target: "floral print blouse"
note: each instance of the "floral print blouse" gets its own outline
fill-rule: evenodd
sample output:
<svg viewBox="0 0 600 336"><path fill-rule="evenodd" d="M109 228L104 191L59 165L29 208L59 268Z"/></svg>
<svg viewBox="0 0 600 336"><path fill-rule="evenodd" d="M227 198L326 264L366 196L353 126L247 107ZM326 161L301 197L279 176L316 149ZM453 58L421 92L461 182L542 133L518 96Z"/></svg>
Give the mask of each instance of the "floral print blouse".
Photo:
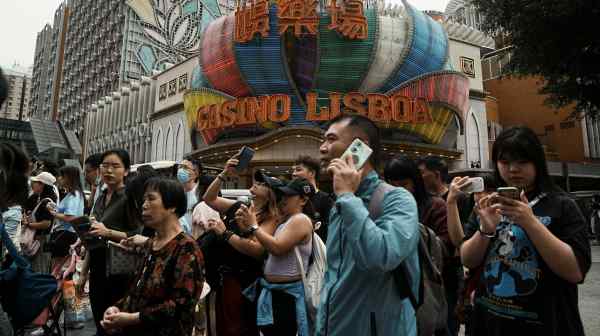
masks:
<svg viewBox="0 0 600 336"><path fill-rule="evenodd" d="M160 336L183 335L187 336L191 335L194 324L194 311L202 290L204 281L203 270L204 262L202 253L196 242L189 236L182 232L158 251L154 251L149 247L142 266L125 298L119 301L116 305L121 311L133 313L140 312L140 320L141 324L123 331L123 335L155 335ZM151 242L146 246L152 246Z"/></svg>

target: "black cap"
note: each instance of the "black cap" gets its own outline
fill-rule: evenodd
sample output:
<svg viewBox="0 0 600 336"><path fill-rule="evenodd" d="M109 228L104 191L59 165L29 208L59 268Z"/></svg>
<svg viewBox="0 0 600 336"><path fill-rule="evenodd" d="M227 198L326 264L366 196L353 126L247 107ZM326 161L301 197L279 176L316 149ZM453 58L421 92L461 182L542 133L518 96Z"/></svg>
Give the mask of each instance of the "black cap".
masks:
<svg viewBox="0 0 600 336"><path fill-rule="evenodd" d="M254 175L254 179L256 182L265 183L272 189L275 190L280 187L285 185L284 184L281 180L267 175L261 170L257 170Z"/></svg>
<svg viewBox="0 0 600 336"><path fill-rule="evenodd" d="M299 178L291 181L286 185L278 188L278 189L283 195L290 196L301 195L305 196L310 197L315 194L315 189L311 183L307 180L303 178Z"/></svg>

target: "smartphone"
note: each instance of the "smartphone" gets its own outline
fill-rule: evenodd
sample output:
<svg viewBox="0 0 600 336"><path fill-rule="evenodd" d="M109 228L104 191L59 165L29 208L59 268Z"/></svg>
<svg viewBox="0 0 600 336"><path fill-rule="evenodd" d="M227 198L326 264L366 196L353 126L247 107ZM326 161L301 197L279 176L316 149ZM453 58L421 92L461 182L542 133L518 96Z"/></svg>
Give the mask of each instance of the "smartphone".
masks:
<svg viewBox="0 0 600 336"><path fill-rule="evenodd" d="M469 193L483 192L485 189L484 181L482 177L476 177L472 178L469 178L469 183L460 190L464 192L471 194Z"/></svg>
<svg viewBox="0 0 600 336"><path fill-rule="evenodd" d="M242 202L246 207L250 207L252 203L253 198L251 197L253 196L240 196L239 198L238 196L238 201Z"/></svg>
<svg viewBox="0 0 600 336"><path fill-rule="evenodd" d="M362 168L369 158L373 151L370 147L361 140L357 138L350 144L344 153L340 158L344 159L348 156L352 157L354 164L357 170Z"/></svg>
<svg viewBox="0 0 600 336"><path fill-rule="evenodd" d="M90 217L86 216L81 216L76 218L71 221L71 224L79 235L83 236L88 233L91 229L91 222Z"/></svg>
<svg viewBox="0 0 600 336"><path fill-rule="evenodd" d="M497 192L500 196L512 199L519 200L521 191L519 188L513 187L502 187L497 189Z"/></svg>
<svg viewBox="0 0 600 336"><path fill-rule="evenodd" d="M238 159L239 162L236 168L237 171L240 172L248 168L249 164L253 157L255 153L255 151L251 148L247 146L244 146L241 150Z"/></svg>

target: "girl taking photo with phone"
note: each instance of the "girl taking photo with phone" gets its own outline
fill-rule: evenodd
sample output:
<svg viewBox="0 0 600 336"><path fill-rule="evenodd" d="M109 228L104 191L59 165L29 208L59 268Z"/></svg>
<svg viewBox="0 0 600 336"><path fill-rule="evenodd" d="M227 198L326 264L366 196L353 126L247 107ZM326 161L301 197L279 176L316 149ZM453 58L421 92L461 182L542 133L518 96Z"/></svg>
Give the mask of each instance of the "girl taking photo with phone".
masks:
<svg viewBox="0 0 600 336"><path fill-rule="evenodd" d="M221 214L222 219L209 219L207 231L197 240L204 254L205 259L206 279L212 290L210 295L215 298L209 306L209 326L208 335L230 336L259 336L256 324L256 308L253 303L243 296L242 291L255 281L262 273L262 266L266 253L262 244L249 233L241 229L236 220L236 213L244 203L219 196L222 184L229 177L239 173L238 167L240 163L238 154L226 162L224 169L208 188L203 198L207 205ZM266 232L273 235L280 219L275 188L284 185L280 180L267 176L258 170L254 177L254 183L250 190L253 197L252 203L257 212L258 224Z"/></svg>
<svg viewBox="0 0 600 336"><path fill-rule="evenodd" d="M461 247L461 257L464 265L472 269L480 265L484 268L475 293L475 303L473 315L473 335L585 335L578 308L577 284L583 281L591 263L591 254L584 217L574 201L564 192L554 185L549 175L542 145L533 131L525 127L513 127L505 130L498 136L493 146L492 159L498 184L503 187L514 187L521 190L517 200L494 193L479 200L475 210L477 216L473 216L465 232L466 240Z"/></svg>

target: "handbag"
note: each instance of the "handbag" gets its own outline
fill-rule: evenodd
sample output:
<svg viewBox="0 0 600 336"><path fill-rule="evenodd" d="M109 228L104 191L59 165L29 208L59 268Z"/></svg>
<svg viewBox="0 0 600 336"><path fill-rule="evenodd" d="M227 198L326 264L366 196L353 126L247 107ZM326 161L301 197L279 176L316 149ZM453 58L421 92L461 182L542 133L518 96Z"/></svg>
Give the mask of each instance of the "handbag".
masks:
<svg viewBox="0 0 600 336"><path fill-rule="evenodd" d="M49 305L53 297L57 293L58 287L57 281L51 274L43 274L34 272L26 259L17 252L16 248L6 232L4 223L0 220L0 232L1 240L3 244L12 258L12 262L10 266L5 269L0 270L0 291L2 307L11 318L12 322L15 327L21 327L26 325L32 321Z"/></svg>
<svg viewBox="0 0 600 336"><path fill-rule="evenodd" d="M108 244L108 251L106 261L106 276L121 275L129 275L136 274L138 271L143 259L141 254L127 250L122 245L109 241Z"/></svg>

